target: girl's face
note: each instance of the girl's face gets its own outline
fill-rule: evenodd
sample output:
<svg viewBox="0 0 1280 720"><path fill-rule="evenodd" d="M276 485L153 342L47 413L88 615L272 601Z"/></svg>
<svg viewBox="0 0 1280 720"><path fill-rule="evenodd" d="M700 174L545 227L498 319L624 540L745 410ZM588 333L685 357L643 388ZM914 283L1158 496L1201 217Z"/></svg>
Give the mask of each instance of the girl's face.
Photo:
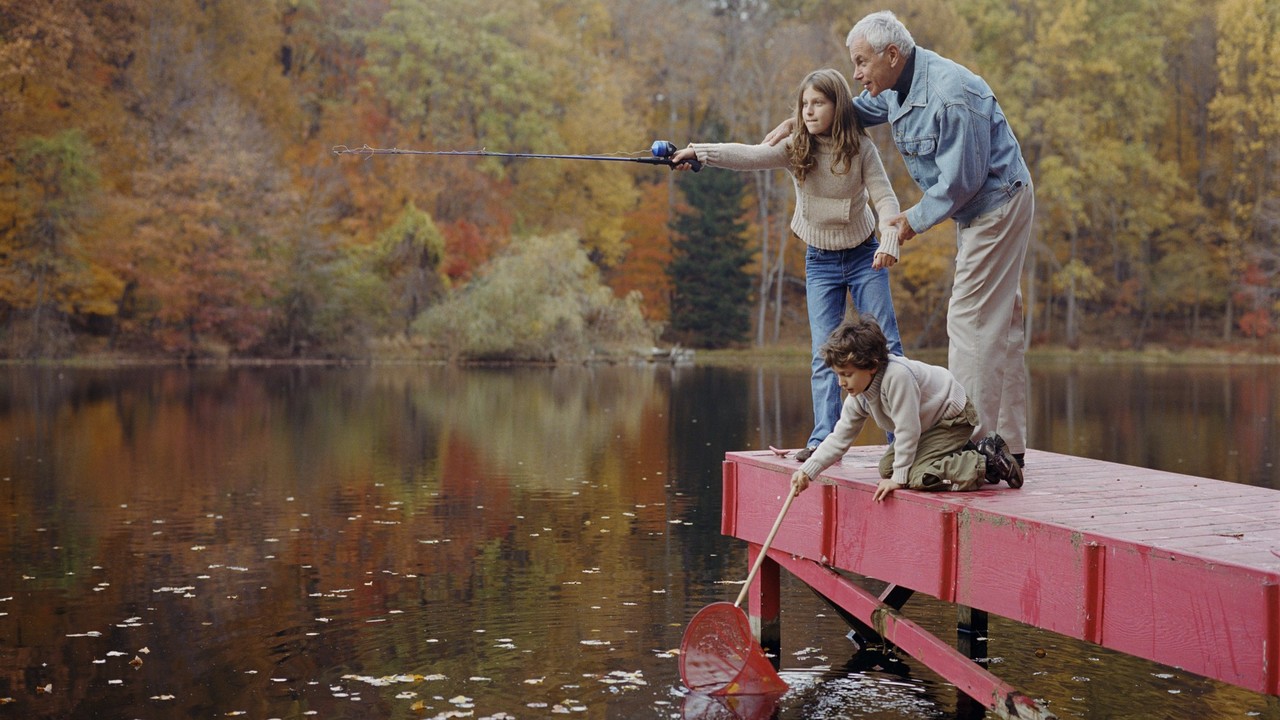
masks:
<svg viewBox="0 0 1280 720"><path fill-rule="evenodd" d="M835 106L833 101L825 95L812 87L808 87L803 90L801 101L801 115L809 134L817 136L826 135L830 133L834 119L835 111Z"/></svg>

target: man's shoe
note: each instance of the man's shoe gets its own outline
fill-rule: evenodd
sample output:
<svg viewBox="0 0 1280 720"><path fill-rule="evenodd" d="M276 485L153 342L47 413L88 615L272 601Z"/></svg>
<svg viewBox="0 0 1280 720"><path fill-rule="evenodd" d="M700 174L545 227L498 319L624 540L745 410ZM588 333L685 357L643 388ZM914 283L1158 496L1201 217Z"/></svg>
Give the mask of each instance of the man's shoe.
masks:
<svg viewBox="0 0 1280 720"><path fill-rule="evenodd" d="M1006 443L998 434L992 433L978 443L978 450L986 459L986 480L991 483L997 483L1003 480L1013 488L1020 488L1023 484L1023 475L1021 466L1010 452Z"/></svg>
<svg viewBox="0 0 1280 720"><path fill-rule="evenodd" d="M816 446L809 446L798 451L795 457L796 461L802 463L808 460L816 450Z"/></svg>

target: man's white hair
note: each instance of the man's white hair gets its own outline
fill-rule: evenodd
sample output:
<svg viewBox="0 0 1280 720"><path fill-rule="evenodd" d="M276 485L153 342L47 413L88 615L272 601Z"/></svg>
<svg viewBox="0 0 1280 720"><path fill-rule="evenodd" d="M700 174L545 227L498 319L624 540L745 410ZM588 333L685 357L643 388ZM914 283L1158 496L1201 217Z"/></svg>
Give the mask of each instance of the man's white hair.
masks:
<svg viewBox="0 0 1280 720"><path fill-rule="evenodd" d="M913 53L915 43L910 33L893 12L885 10L869 14L856 23L847 36L846 47L851 47L857 37L865 39L875 53L880 54L890 45L896 45L905 57Z"/></svg>

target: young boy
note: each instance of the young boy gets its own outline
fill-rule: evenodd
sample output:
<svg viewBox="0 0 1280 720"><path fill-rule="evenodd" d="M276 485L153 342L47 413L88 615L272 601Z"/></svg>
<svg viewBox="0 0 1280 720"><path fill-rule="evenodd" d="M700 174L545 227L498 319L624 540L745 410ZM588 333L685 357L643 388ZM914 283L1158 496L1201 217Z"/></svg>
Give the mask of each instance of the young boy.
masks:
<svg viewBox="0 0 1280 720"><path fill-rule="evenodd" d="M877 324L869 317L853 316L835 329L820 350L824 362L835 371L840 385L848 394L834 430L793 476L791 482L798 494L850 448L869 416L895 439L878 464L881 481L872 499L880 503L897 489L968 491L978 489L984 482L997 483L1003 480L1016 489L1023 484L1022 471L1002 439L994 433L974 445L970 440L977 422L977 412L959 381L945 368L889 354L885 337Z"/></svg>

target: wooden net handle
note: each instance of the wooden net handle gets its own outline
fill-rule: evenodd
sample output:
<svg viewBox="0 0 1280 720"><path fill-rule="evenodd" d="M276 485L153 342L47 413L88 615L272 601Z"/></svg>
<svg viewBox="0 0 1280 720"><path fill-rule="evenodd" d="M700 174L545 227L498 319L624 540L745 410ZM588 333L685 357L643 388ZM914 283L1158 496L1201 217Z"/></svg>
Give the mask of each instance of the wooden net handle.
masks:
<svg viewBox="0 0 1280 720"><path fill-rule="evenodd" d="M748 590L761 566L787 512L793 501L798 494L794 487L792 487L772 527L760 549L759 553L734 604L735 608L740 606L747 594Z"/></svg>

